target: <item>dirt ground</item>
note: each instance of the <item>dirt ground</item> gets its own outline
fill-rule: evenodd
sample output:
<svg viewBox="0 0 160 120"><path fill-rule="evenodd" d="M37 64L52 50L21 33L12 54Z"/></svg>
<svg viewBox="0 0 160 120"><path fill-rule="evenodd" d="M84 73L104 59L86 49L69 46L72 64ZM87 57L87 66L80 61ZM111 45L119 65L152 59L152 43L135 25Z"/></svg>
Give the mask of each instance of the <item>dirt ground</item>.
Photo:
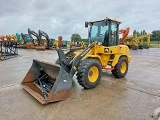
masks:
<svg viewBox="0 0 160 120"><path fill-rule="evenodd" d="M74 75L73 81L73 85L68 99L64 101L42 105L20 86L20 84L30 67L32 63L33 59L44 60L54 63L58 56L57 55L56 51L51 50L41 51L23 49L19 49L19 56L14 58L3 61L0 61L0 120L152 120L152 115L154 110L160 106L160 49L150 48L151 49L135 50L131 50L130 53L132 57L132 61L129 65L129 69L126 77L121 79L117 79L113 77L110 71L103 71L103 75L102 79L97 87L93 89L89 90L84 90L77 82Z"/></svg>

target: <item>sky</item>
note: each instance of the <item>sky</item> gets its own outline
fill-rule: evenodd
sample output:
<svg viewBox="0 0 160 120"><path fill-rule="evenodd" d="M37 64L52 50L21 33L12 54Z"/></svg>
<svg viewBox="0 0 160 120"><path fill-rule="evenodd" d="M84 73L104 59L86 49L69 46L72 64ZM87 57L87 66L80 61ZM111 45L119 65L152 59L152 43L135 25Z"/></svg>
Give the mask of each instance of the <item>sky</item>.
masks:
<svg viewBox="0 0 160 120"><path fill-rule="evenodd" d="M14 34L19 33L28 33L28 28L36 32L40 29L48 34L50 38L58 39L58 36L62 36L64 40L70 40L71 34L77 33L83 38L87 38L88 34L88 30L85 27L85 21L104 19L106 17L115 18L122 22L119 29L124 29L130 26L130 34L132 34L134 30L140 31L144 30L148 33L150 33L154 30L160 30L160 1L158 0L100 0L0 0L0 35Z"/></svg>

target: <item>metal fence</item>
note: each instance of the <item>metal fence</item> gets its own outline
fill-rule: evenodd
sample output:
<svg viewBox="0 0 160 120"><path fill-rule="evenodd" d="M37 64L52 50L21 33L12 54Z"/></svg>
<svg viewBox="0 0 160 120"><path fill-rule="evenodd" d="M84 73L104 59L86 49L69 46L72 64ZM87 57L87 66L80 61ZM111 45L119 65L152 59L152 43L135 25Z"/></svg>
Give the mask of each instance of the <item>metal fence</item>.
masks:
<svg viewBox="0 0 160 120"><path fill-rule="evenodd" d="M1 60L10 58L18 55L17 42L11 41L0 41L0 58Z"/></svg>
<svg viewBox="0 0 160 120"><path fill-rule="evenodd" d="M160 40L156 41L150 41L150 47L153 48L160 48Z"/></svg>

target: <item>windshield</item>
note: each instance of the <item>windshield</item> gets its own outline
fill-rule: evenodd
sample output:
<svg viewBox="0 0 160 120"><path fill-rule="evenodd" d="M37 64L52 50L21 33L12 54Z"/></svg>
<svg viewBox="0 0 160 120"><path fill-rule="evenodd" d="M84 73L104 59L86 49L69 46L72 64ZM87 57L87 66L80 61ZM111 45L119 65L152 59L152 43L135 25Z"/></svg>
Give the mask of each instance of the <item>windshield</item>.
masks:
<svg viewBox="0 0 160 120"><path fill-rule="evenodd" d="M99 21L101 22L95 22L91 25L90 30L90 34L89 35L90 41L99 41L103 42L104 40L105 34L107 34L108 30L108 25L106 25L104 21Z"/></svg>

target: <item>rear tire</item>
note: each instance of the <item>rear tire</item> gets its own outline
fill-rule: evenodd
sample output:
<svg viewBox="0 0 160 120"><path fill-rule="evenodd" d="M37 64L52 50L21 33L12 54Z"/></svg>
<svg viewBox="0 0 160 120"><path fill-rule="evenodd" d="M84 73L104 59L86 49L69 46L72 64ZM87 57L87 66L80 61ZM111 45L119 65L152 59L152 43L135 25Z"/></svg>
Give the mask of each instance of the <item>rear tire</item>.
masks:
<svg viewBox="0 0 160 120"><path fill-rule="evenodd" d="M102 68L100 63L98 63L100 62L94 59L86 59L82 61L81 60L80 66L79 64L77 75L77 79L79 84L86 89L91 89L97 86L100 81L102 74Z"/></svg>
<svg viewBox="0 0 160 120"><path fill-rule="evenodd" d="M118 62L115 67L115 69L111 71L113 76L115 76L117 78L123 78L126 74L128 70L128 61L126 57L124 56L123 56L119 58Z"/></svg>

